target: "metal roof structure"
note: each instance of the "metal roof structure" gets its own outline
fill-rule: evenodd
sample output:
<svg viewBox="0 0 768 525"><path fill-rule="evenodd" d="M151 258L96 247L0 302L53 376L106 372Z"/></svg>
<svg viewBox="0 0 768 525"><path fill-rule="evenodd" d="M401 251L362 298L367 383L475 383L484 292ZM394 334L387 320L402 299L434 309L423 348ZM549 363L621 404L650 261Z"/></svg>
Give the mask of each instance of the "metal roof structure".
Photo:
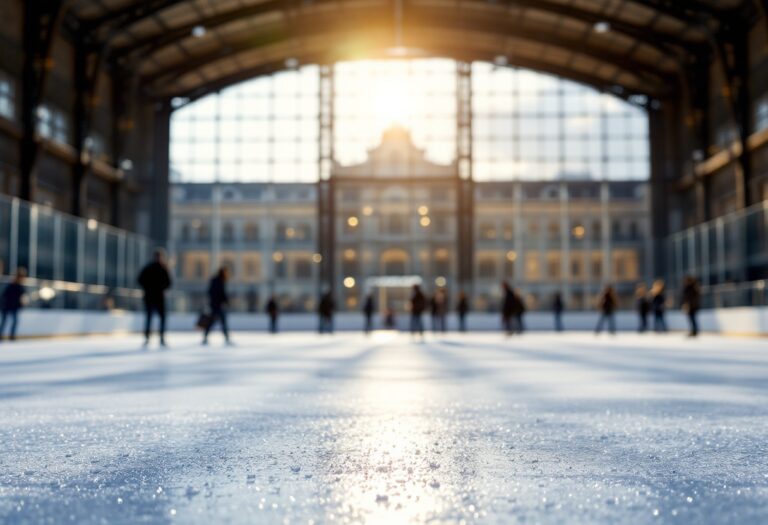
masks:
<svg viewBox="0 0 768 525"><path fill-rule="evenodd" d="M136 74L147 93L154 97L199 97L247 78L307 63L330 63L340 60L386 56L440 56L466 60L485 60L552 73L627 97L637 93L662 100L687 82L682 81L701 58L730 53L724 35L735 29L730 20L743 20L745 10L755 13L766 9L764 0L73 0L65 4L65 24L99 53L99 59Z"/></svg>

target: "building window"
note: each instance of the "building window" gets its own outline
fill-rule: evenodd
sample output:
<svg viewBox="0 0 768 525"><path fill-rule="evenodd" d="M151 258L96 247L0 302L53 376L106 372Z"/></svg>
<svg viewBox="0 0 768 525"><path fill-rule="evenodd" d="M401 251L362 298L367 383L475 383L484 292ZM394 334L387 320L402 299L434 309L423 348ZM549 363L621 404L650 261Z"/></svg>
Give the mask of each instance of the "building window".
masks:
<svg viewBox="0 0 768 525"><path fill-rule="evenodd" d="M560 227L558 223L556 222L550 222L548 226L548 232L550 240L554 240L559 239L560 235Z"/></svg>
<svg viewBox="0 0 768 525"><path fill-rule="evenodd" d="M190 239L190 228L189 224L184 223L181 227L181 231L180 236L182 241L189 241Z"/></svg>
<svg viewBox="0 0 768 525"><path fill-rule="evenodd" d="M296 261L295 266L295 270L296 278L304 280L312 278L312 268L310 259L301 258Z"/></svg>
<svg viewBox="0 0 768 525"><path fill-rule="evenodd" d="M194 272L193 276L198 279L204 279L207 273L207 269L205 263L201 260L196 260L194 267Z"/></svg>
<svg viewBox="0 0 768 525"><path fill-rule="evenodd" d="M244 234L245 240L250 241L257 241L259 238L259 228L258 224L252 223L247 223L244 228Z"/></svg>
<svg viewBox="0 0 768 525"><path fill-rule="evenodd" d="M485 257L480 259L478 266L478 273L479 277L489 279L495 279L497 276L496 263L494 258L489 257Z"/></svg>
<svg viewBox="0 0 768 525"><path fill-rule="evenodd" d="M62 143L69 143L69 125L65 113L61 110L53 106L41 105L37 111L37 130L40 135L49 139Z"/></svg>
<svg viewBox="0 0 768 525"><path fill-rule="evenodd" d="M393 234L403 234L407 233L407 228L405 218L401 215L398 214L388 215L386 227L386 233Z"/></svg>
<svg viewBox="0 0 768 525"><path fill-rule="evenodd" d="M9 75L4 72L0 71L0 116L4 117L10 120L15 120L15 92L13 80Z"/></svg>
<svg viewBox="0 0 768 525"><path fill-rule="evenodd" d="M491 240L495 239L497 234L496 235L496 230L495 226L491 223L484 223L480 225L480 235L482 239Z"/></svg>
<svg viewBox="0 0 768 525"><path fill-rule="evenodd" d="M768 129L768 94L761 97L756 103L755 116L755 125L754 127L756 132L761 130Z"/></svg>
<svg viewBox="0 0 768 525"><path fill-rule="evenodd" d="M222 228L222 238L224 242L233 242L235 239L235 229L233 223L225 222Z"/></svg>
<svg viewBox="0 0 768 525"><path fill-rule="evenodd" d="M539 253L534 251L525 254L525 270L526 278L530 280L539 280L541 277L541 273L539 257Z"/></svg>
<svg viewBox="0 0 768 525"><path fill-rule="evenodd" d="M514 279L515 275L515 261L507 257L504 264L504 277L507 279Z"/></svg>
<svg viewBox="0 0 768 525"><path fill-rule="evenodd" d="M285 259L284 258L274 262L274 276L277 278L286 278L287 274L287 271Z"/></svg>

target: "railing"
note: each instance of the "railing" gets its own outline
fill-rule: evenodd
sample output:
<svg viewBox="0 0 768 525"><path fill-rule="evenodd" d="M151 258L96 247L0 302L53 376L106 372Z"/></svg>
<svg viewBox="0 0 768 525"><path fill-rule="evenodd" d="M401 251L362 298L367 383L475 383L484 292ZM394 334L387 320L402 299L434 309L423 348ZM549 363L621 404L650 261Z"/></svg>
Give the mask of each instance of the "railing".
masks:
<svg viewBox="0 0 768 525"><path fill-rule="evenodd" d="M25 283L32 306L64 308L107 308L111 303L114 307L135 309L139 306L136 279L138 273L149 257L151 250L151 240L90 219L74 217L44 206L0 195L0 283L6 284L20 267L26 268L28 277Z"/></svg>

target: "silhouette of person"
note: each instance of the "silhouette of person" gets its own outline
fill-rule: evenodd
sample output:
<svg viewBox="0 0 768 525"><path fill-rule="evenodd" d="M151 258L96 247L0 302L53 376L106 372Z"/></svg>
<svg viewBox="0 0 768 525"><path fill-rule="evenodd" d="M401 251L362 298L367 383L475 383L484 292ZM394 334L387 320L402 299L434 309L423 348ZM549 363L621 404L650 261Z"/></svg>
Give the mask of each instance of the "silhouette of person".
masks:
<svg viewBox="0 0 768 525"><path fill-rule="evenodd" d="M411 315L410 330L412 335L419 334L423 340L424 336L424 329L422 316L427 308L427 300L419 285L415 284L413 287L413 292L410 299Z"/></svg>
<svg viewBox="0 0 768 525"><path fill-rule="evenodd" d="M469 302L465 293L463 292L464 291L460 292L457 304L457 311L459 323L459 332L466 332L467 327L466 324L466 317L469 311Z"/></svg>
<svg viewBox="0 0 768 525"><path fill-rule="evenodd" d="M255 288L251 287L247 293L246 297L247 305L248 312L252 313L257 312L258 309L259 295Z"/></svg>
<svg viewBox="0 0 768 525"><path fill-rule="evenodd" d="M18 322L18 313L21 308L25 291L23 284L27 274L26 268L19 267L12 282L7 285L0 296L0 342L3 337L7 320L10 318L9 339L13 342L16 338Z"/></svg>
<svg viewBox="0 0 768 525"><path fill-rule="evenodd" d="M431 300L432 332L446 332L446 326L447 304L446 295L444 290L440 289L435 292L435 293Z"/></svg>
<svg viewBox="0 0 768 525"><path fill-rule="evenodd" d="M654 330L657 332L666 332L667 328L665 320L665 307L666 303L665 290L665 284L663 280L659 279L653 283L651 291L651 304L654 317Z"/></svg>
<svg viewBox="0 0 768 525"><path fill-rule="evenodd" d="M328 292L324 293L320 300L318 308L319 318L319 325L318 332L321 334L326 333L333 334L333 314L335 305L332 294L329 290Z"/></svg>
<svg viewBox="0 0 768 525"><path fill-rule="evenodd" d="M226 267L222 266L214 277L210 280L208 291L209 304L211 311L211 321L205 329L202 344L207 346L210 331L217 321L221 323L222 332L224 336L226 344L231 344L228 330L227 317L227 308L229 304L229 300L226 288L226 284L229 277L229 271Z"/></svg>
<svg viewBox="0 0 768 525"><path fill-rule="evenodd" d="M395 310L390 304L385 310L384 315L384 325L386 329L391 330L395 330L397 325Z"/></svg>
<svg viewBox="0 0 768 525"><path fill-rule="evenodd" d="M555 292L553 299L552 307L553 309L555 330L558 332L564 331L563 330L562 314L564 310L564 303L561 295L559 292Z"/></svg>
<svg viewBox="0 0 768 525"><path fill-rule="evenodd" d="M144 292L144 300L146 315L144 333L145 337L144 346L149 344L151 332L151 322L155 313L159 318L159 334L161 346L166 346L165 335L166 316L165 291L170 288L172 283L165 260L165 252L161 249L155 249L153 256L153 260L142 269L138 278L138 282Z"/></svg>
<svg viewBox="0 0 768 525"><path fill-rule="evenodd" d="M618 301L614 290L612 286L608 285L604 289L599 298L599 304L600 316L594 332L598 335L602 330L604 324L607 320L609 330L611 334L614 334L616 330L615 317L615 311L618 305Z"/></svg>
<svg viewBox="0 0 768 525"><path fill-rule="evenodd" d="M269 329L270 333L275 334L278 332L279 305L276 296L272 295L266 305L266 311L269 318Z"/></svg>
<svg viewBox="0 0 768 525"><path fill-rule="evenodd" d="M524 326L523 317L526 309L524 301L522 297L517 290L512 289L513 297L513 319L515 331L519 334L522 334L524 330Z"/></svg>
<svg viewBox="0 0 768 525"><path fill-rule="evenodd" d="M651 302L649 299L647 289L645 284L641 283L637 285L635 294L636 300L636 307L639 319L638 332L643 333L647 331L648 327L648 316L651 310Z"/></svg>
<svg viewBox="0 0 768 525"><path fill-rule="evenodd" d="M701 295L699 282L694 276L686 276L683 285L681 302L682 310L687 314L690 329L689 333L689 337L696 337L699 331L697 319L697 314L701 305Z"/></svg>
<svg viewBox="0 0 768 525"><path fill-rule="evenodd" d="M373 296L370 292L367 296L363 306L363 311L365 318L364 333L369 334L373 329L373 318L375 311L375 302Z"/></svg>

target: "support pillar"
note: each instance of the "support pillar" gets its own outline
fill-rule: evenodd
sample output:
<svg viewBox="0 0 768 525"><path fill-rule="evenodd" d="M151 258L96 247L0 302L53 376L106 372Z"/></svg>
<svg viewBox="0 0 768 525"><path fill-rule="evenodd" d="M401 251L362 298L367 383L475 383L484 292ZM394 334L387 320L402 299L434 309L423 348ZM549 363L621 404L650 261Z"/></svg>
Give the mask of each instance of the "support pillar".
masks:
<svg viewBox="0 0 768 525"><path fill-rule="evenodd" d="M457 66L457 183L456 187L457 195L457 244L458 278L459 288L471 298L473 297L474 236L474 186L472 171L472 106L471 63L459 62Z"/></svg>
<svg viewBox="0 0 768 525"><path fill-rule="evenodd" d="M320 109L319 122L319 168L317 194L318 218L318 243L317 250L321 257L318 286L318 297L325 290L335 290L335 203L334 186L332 176L332 171L334 160L334 134L333 125L334 73L332 65L321 66L320 75L319 105Z"/></svg>

